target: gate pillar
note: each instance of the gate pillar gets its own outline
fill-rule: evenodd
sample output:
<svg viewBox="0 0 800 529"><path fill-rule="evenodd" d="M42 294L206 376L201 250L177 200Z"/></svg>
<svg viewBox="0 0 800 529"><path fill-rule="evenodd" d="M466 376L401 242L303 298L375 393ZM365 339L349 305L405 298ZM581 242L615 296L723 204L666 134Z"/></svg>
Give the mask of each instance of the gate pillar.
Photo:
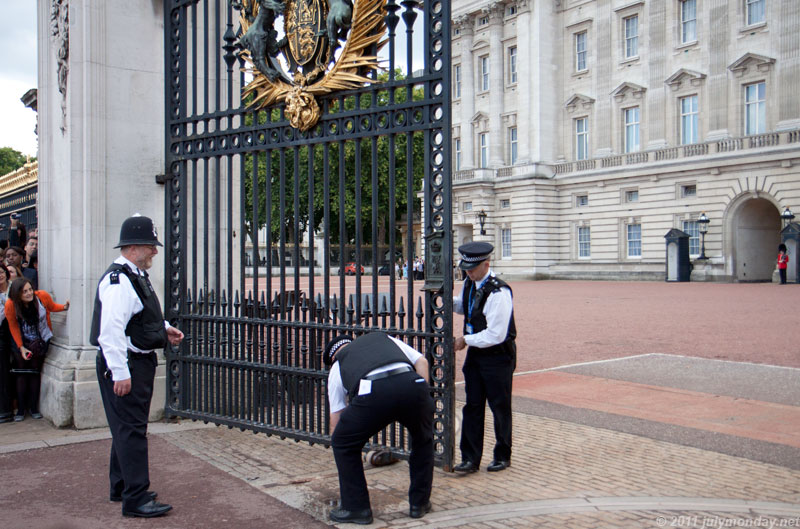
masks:
<svg viewBox="0 0 800 529"><path fill-rule="evenodd" d="M41 412L57 426L96 427L106 425L95 373L96 349L88 341L96 285L102 273L119 252L114 249L122 220L136 212L152 217L163 234L163 186L156 183L155 176L164 170L163 127L163 24L162 15L148 3L93 0L75 0L58 2L38 2L39 236L39 287L52 293L57 302L71 301L70 311L52 314L54 336L42 376ZM165 376L162 357L157 376L150 419L156 419L163 415ZM163 261L152 269L154 288L163 293ZM110 28L109 21L124 21L124 27ZM67 25L67 5L72 23Z"/></svg>

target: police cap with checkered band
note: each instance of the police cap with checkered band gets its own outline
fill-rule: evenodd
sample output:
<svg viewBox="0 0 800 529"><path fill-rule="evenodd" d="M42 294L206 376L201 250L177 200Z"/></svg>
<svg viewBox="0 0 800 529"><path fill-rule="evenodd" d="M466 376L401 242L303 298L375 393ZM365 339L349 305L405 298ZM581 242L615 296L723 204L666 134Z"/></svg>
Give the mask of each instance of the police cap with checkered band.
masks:
<svg viewBox="0 0 800 529"><path fill-rule="evenodd" d="M470 270L478 266L484 261L490 258L494 248L489 242L474 241L461 245L458 250L462 257L459 265L462 270Z"/></svg>

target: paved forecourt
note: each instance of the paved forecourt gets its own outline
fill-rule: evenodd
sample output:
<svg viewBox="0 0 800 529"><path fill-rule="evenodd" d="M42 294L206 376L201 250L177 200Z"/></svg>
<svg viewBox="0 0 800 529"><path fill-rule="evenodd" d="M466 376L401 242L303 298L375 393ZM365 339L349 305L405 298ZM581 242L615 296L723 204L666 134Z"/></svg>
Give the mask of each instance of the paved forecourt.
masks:
<svg viewBox="0 0 800 529"><path fill-rule="evenodd" d="M658 283L523 282L513 284L520 339L518 372L514 382L514 450L510 469L490 475L484 468L491 459L492 420L488 420L482 471L465 477L435 470L432 512L419 521L407 517L408 466L405 462L366 470L375 516L373 527L553 528L758 527L800 527L800 362L780 328L791 320L769 298L793 298L795 285L670 285ZM148 521L152 527L214 527L227 522L243 527L325 527L330 508L338 498L338 480L330 449L192 422L152 424L151 466L160 497L176 506L165 519ZM104 520L127 526L116 507L102 501L108 443L102 432L74 432L71 445L67 433L30 420L0 428L0 470L11 479L0 485L0 509L6 512L18 505L20 495L46 497L50 516L87 522L76 526L99 527ZM39 475L49 470L34 463L49 459L54 469L73 459L83 462L73 470L84 485L78 495L76 481L61 472L53 481ZM690 314L701 307L714 307L713 316L700 322ZM29 527L55 527L28 517ZM742 307L759 312L750 324ZM701 344L690 354L689 343Z"/></svg>

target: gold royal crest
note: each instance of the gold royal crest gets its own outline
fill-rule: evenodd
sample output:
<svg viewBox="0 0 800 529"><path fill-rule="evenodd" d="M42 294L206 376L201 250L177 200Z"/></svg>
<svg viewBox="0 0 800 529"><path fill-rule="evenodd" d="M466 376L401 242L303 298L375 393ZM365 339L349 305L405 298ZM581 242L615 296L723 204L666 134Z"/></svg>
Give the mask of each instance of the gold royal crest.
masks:
<svg viewBox="0 0 800 529"><path fill-rule="evenodd" d="M385 43L384 0L288 0L284 3L273 0L244 0L231 2L232 6L241 11L241 55L248 65L244 70L253 74L253 79L243 90L243 98L253 94L252 108L264 108L279 102L286 102L285 113L292 126L302 131L310 130L321 118L321 111L315 97L338 90L353 89L375 81L368 77L369 73L380 69L377 55L367 55L367 50L376 44L378 51ZM276 18L282 15L284 22L284 37L280 39L274 27ZM288 72L282 66L279 56L283 56ZM336 51L340 46L341 50L337 57Z"/></svg>

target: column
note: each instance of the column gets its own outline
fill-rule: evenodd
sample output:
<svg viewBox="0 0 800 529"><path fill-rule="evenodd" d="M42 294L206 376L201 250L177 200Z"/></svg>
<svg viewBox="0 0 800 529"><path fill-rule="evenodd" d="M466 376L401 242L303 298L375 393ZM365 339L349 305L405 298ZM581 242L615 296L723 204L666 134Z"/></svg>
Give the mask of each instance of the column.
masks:
<svg viewBox="0 0 800 529"><path fill-rule="evenodd" d="M781 7L779 38L780 54L775 69L777 76L777 94L779 98L777 130L792 130L800 127L800 100L797 96L797 88L800 84L800 34L797 30L800 25L800 2L782 2Z"/></svg>
<svg viewBox="0 0 800 529"><path fill-rule="evenodd" d="M666 123L671 109L675 108L674 104L666 99L672 96L663 81L672 73L666 71L667 40L667 27L663 22L667 16L667 2L654 2L649 5L649 19L647 28L648 38L648 48L645 52L649 58L648 66L649 88L646 94L647 111L644 118L647 125L644 131L647 139L646 150L665 148L669 142L666 137ZM673 144L675 139L671 138Z"/></svg>
<svg viewBox="0 0 800 529"><path fill-rule="evenodd" d="M519 163L523 164L533 161L531 155L531 145L534 139L532 135L530 114L528 103L532 89L532 74L530 49L531 45L530 13L531 9L528 0L518 0L517 5L519 10L517 16L517 44L518 66L517 112L518 148Z"/></svg>
<svg viewBox="0 0 800 529"><path fill-rule="evenodd" d="M155 182L155 176L164 171L164 135L163 14L148 3L136 4L98 0L38 2L39 170L39 287L52 293L57 302L71 301L70 311L52 314L54 336L42 376L41 412L57 426L98 427L106 423L95 373L96 348L88 342L96 286L101 274L119 253L113 247L117 243L121 221L137 211L154 219L163 242L164 232L164 189ZM156 392L151 409L151 419L162 416L165 393L165 373L162 359L155 383ZM164 252L160 252L151 271L155 288L163 296ZM62 26L64 12L56 13L51 22L51 11L69 8L69 24ZM59 49L68 51L67 60L59 59ZM122 21L110 31L108 20Z"/></svg>
<svg viewBox="0 0 800 529"><path fill-rule="evenodd" d="M472 16L465 15L457 21L461 34L461 61L462 75L461 98L461 129L462 169L471 169L476 166L474 154L474 136L471 121L475 113L475 90L476 76L472 52L474 32L474 21Z"/></svg>
<svg viewBox="0 0 800 529"><path fill-rule="evenodd" d="M728 45L730 38L730 29L728 12L729 8L727 0L710 0L706 9L710 20L715 22L709 24L709 39L708 51L709 69L707 81L707 94L714 94L708 98L708 109L706 113L708 121L708 135L704 140L711 141L729 137L729 118L733 122L736 116L735 107L729 109L729 96L730 84L728 67L729 63ZM701 108L701 120L703 113Z"/></svg>
<svg viewBox="0 0 800 529"><path fill-rule="evenodd" d="M489 143L489 167L496 168L506 165L504 158L504 148L506 140L501 117L503 110L504 86L505 70L504 72L505 52L502 41L503 35L503 4L493 3L488 8L490 31L490 80Z"/></svg>

